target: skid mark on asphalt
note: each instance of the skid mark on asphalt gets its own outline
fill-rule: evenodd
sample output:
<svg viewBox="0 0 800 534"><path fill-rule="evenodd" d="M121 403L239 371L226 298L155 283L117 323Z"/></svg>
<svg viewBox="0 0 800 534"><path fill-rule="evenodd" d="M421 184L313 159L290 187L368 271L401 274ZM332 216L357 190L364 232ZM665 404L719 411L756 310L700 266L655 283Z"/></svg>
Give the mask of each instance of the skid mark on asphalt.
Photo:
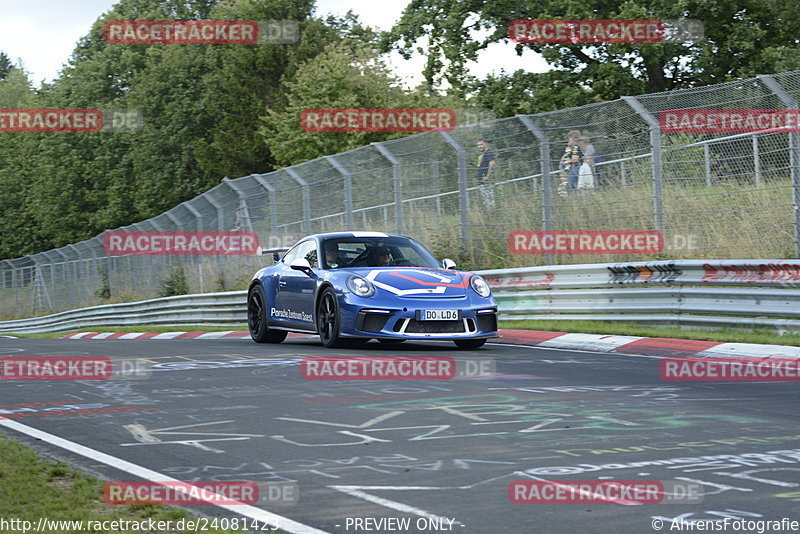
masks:
<svg viewBox="0 0 800 534"><path fill-rule="evenodd" d="M181 430L219 424L234 423L232 420L219 421L155 429L147 429L144 425L136 424L122 426L132 434L137 443L122 443L121 446L151 445L184 445L194 447L207 452L224 453L224 450L213 448L202 443L209 442L248 440L253 437L265 437L261 434L220 433L216 432L182 432ZM157 436L227 436L218 438L202 439L189 439L164 441Z"/></svg>

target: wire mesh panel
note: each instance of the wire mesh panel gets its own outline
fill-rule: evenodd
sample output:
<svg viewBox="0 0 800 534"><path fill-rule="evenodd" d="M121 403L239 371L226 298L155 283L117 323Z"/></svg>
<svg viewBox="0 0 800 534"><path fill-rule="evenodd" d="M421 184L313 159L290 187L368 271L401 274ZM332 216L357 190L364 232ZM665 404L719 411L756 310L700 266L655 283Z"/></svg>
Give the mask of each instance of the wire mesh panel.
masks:
<svg viewBox="0 0 800 534"><path fill-rule="evenodd" d="M112 232L254 232L263 248L287 247L308 233L349 230L400 231L425 243L440 257L452 257L465 269L676 258L795 258L800 250L800 134L774 128L713 133L664 129L660 121L665 113L692 110L785 110L796 106L800 96L800 70L692 89L639 96L551 112L462 124L451 131L431 131L378 143L263 174L223 180L216 187L153 218ZM259 256L235 254L200 255L108 254L103 234L85 241L22 258L0 261L0 315L12 318L101 303L152 297L166 292L199 292L243 288L255 270L268 261ZM662 231L664 248L656 254L603 253L519 254L508 245L512 231Z"/></svg>

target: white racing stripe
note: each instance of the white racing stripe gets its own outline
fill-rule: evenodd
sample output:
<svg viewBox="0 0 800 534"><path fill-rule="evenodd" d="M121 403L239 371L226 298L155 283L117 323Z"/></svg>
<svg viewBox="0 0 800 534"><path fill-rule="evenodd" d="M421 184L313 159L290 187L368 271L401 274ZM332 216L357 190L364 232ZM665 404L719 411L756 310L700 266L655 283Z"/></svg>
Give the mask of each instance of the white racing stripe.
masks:
<svg viewBox="0 0 800 534"><path fill-rule="evenodd" d="M73 442L14 421L0 419L0 426L19 432L82 456L152 482L183 482L176 479L138 465ZM292 534L328 534L325 532L251 505L216 505L221 508L256 521L277 527Z"/></svg>

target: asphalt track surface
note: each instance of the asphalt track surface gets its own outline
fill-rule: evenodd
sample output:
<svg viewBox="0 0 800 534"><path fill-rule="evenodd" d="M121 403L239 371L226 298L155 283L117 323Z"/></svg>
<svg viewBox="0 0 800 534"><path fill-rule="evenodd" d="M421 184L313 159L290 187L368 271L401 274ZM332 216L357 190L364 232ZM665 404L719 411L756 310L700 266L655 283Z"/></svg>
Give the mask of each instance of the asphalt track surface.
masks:
<svg viewBox="0 0 800 534"><path fill-rule="evenodd" d="M424 342L387 346L372 342L358 349L324 349L315 338L303 337L275 345L258 345L248 340L64 340L0 339L0 355L142 358L154 362L151 377L143 380L73 381L0 381L0 404L6 413L25 414L14 421L163 474L185 481L296 481L300 491L298 503L268 505L268 511L325 532L595 533L633 533L690 531L672 526L681 520L730 521L724 532L757 532L758 523L734 523L738 521L800 520L800 423L797 382L665 382L658 376L659 357L569 351L496 344L474 351L456 351L450 342ZM300 360L306 356L454 356L493 361L497 372L490 378L441 381L310 381L300 377ZM692 484L705 490L701 502L642 504L514 504L508 496L509 483L521 480L656 480ZM6 428L0 429L5 434L108 480L138 480L128 473ZM34 402L79 405L88 413L56 412L18 406ZM231 511L203 505L197 509L211 516L235 517ZM410 519L407 528L377 521ZM95 413L105 407L131 411ZM774 528L765 532L792 532Z"/></svg>

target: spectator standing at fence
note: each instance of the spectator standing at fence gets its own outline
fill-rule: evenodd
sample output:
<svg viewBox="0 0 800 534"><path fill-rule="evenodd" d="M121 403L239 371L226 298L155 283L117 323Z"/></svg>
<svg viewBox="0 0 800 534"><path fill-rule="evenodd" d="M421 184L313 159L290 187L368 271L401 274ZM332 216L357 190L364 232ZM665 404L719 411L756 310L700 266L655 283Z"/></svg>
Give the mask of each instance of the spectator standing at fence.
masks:
<svg viewBox="0 0 800 534"><path fill-rule="evenodd" d="M477 166L477 177L482 200L486 207L494 207L495 204L493 178L493 172L496 162L493 150L488 149L488 145L486 141L481 139L476 142L480 155Z"/></svg>
<svg viewBox="0 0 800 534"><path fill-rule="evenodd" d="M578 130L573 130L568 133L568 142L560 161L561 167L561 190L573 191L577 188L582 156L578 143L582 133Z"/></svg>
<svg viewBox="0 0 800 534"><path fill-rule="evenodd" d="M578 140L577 145L581 153L581 162L578 179L577 188L580 189L594 188L596 185L596 176L595 157L596 151L594 147L590 142L589 138L585 136L581 136Z"/></svg>
<svg viewBox="0 0 800 534"><path fill-rule="evenodd" d="M231 229L230 231L240 232L243 231L241 217L241 210L236 210L235 215L235 221L234 225Z"/></svg>

